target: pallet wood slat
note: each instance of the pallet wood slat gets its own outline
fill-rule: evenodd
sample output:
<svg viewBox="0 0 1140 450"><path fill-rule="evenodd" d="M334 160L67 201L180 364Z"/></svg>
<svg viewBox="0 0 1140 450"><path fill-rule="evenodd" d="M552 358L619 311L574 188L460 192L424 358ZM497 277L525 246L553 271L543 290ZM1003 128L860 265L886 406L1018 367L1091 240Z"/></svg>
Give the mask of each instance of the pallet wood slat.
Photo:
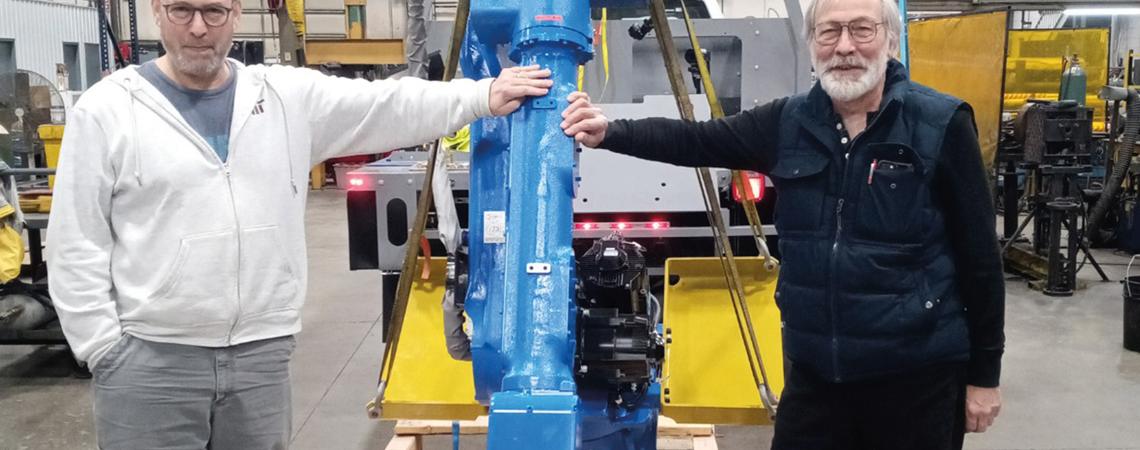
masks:
<svg viewBox="0 0 1140 450"><path fill-rule="evenodd" d="M658 450L717 450L715 427L709 424L679 424L673 419L663 416L658 418ZM423 450L423 436L452 435L452 421L440 420L398 420L395 426L393 439L389 443L385 450ZM481 416L473 421L459 421L459 434L464 435L475 435L486 434L488 429L488 416Z"/></svg>
<svg viewBox="0 0 1140 450"><path fill-rule="evenodd" d="M393 437L389 442L385 449L386 450L422 450L422 445L421 436L416 435L404 436L398 436Z"/></svg>

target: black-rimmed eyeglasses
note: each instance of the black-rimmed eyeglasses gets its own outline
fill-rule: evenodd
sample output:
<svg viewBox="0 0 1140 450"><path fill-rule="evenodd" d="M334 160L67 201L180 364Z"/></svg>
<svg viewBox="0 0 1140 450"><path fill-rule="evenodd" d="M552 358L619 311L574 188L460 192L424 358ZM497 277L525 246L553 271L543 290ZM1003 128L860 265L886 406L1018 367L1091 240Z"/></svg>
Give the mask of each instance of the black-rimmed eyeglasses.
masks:
<svg viewBox="0 0 1140 450"><path fill-rule="evenodd" d="M166 12L167 18L173 23L177 25L188 25L193 21L195 14L200 14L205 24L211 27L221 27L227 23L233 9L218 5L211 5L200 8L194 7L184 3L162 4Z"/></svg>

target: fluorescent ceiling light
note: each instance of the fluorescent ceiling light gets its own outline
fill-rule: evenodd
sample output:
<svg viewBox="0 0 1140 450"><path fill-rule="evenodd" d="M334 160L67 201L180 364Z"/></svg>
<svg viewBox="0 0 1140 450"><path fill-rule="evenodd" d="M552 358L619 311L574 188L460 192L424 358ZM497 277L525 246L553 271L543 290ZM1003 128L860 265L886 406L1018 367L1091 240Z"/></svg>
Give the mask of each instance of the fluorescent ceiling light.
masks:
<svg viewBox="0 0 1140 450"><path fill-rule="evenodd" d="M1102 16L1125 15L1140 15L1140 7L1102 7L1100 8L1069 8L1064 11L1064 15L1071 16Z"/></svg>
<svg viewBox="0 0 1140 450"><path fill-rule="evenodd" d="M932 11L908 11L908 15L915 16L926 16L939 15L937 16L950 15L961 14L961 11Z"/></svg>

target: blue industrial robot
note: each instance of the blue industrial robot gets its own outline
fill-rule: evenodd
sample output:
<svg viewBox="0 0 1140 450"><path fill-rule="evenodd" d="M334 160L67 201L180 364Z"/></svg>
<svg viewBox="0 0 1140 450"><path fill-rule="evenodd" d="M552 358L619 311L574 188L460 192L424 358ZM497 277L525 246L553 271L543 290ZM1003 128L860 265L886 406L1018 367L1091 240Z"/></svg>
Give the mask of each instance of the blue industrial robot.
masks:
<svg viewBox="0 0 1140 450"><path fill-rule="evenodd" d="M461 62L465 76L476 79L495 76L501 71L500 50L505 49L510 61L518 65L538 65L552 70L554 85L548 96L530 99L519 111L506 118L488 118L473 124L468 251L466 281L454 289L471 321L471 350L477 399L490 407L488 448L493 449L655 449L660 393L659 376L664 344L657 323L661 308L649 292L643 247L615 235L593 242L589 250L576 256L572 246L573 204L577 182L577 146L560 128L567 97L576 87L578 67L593 58L591 7L644 5L645 1L531 0L473 0Z"/></svg>

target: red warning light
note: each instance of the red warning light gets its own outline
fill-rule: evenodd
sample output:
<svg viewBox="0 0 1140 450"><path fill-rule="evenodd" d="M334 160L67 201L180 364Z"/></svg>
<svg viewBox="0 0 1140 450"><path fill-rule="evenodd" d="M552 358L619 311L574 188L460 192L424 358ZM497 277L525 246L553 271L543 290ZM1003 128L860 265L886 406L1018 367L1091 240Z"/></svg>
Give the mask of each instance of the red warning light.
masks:
<svg viewBox="0 0 1140 450"><path fill-rule="evenodd" d="M745 172L745 181L750 191L749 194L754 202L759 202L764 199L765 191L765 180L764 175L754 172ZM742 202L744 197L739 190L737 184L733 183L732 192L734 201Z"/></svg>

